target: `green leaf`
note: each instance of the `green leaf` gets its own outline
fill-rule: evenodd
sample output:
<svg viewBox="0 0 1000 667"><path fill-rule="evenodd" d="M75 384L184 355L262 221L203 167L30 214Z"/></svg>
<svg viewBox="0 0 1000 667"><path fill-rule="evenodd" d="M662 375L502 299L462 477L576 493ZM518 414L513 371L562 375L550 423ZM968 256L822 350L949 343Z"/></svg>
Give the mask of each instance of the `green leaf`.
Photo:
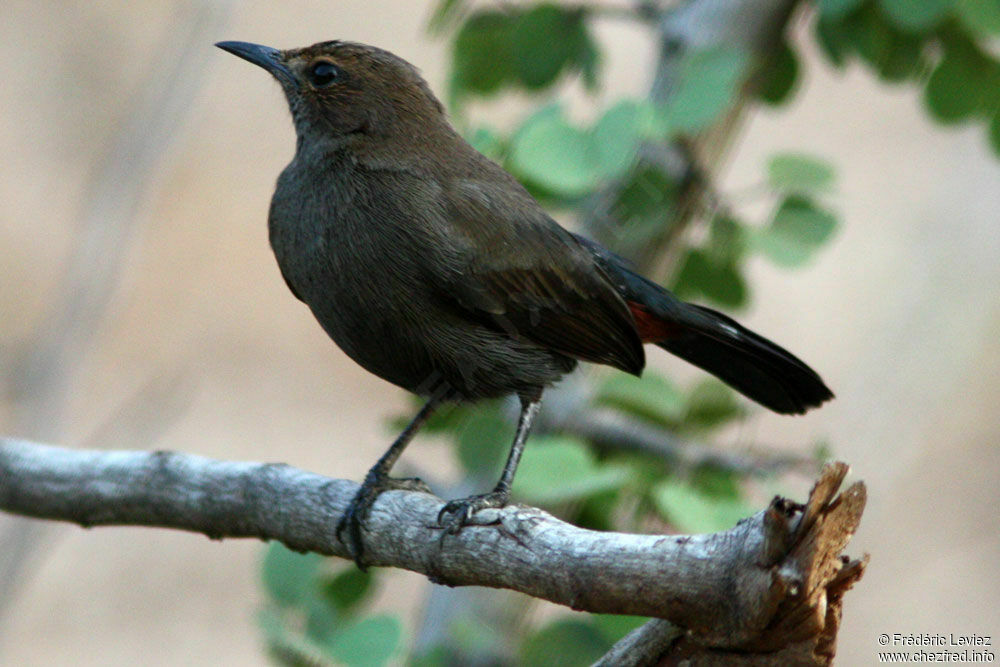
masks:
<svg viewBox="0 0 1000 667"><path fill-rule="evenodd" d="M600 531L613 531L621 528L617 521L616 513L621 495L617 489L596 493L584 499L577 505L575 513L571 520L573 524L581 528ZM634 480L631 467L627 468L623 467L628 484L631 485Z"/></svg>
<svg viewBox="0 0 1000 667"><path fill-rule="evenodd" d="M736 501L742 499L743 495L736 473L708 465L697 468L687 482L702 494L708 497Z"/></svg>
<svg viewBox="0 0 1000 667"><path fill-rule="evenodd" d="M422 426L420 433L457 433L464 427L472 416L481 412L497 412L500 408L500 400L489 400L471 404L451 403L440 406ZM414 416L425 403L425 399L415 396L411 396L413 408L411 412L394 420L391 435L396 435L408 425Z"/></svg>
<svg viewBox="0 0 1000 667"><path fill-rule="evenodd" d="M586 43L582 45L581 52L577 55L577 60L581 73L583 84L588 91L594 91L598 87L601 56L595 42L588 36Z"/></svg>
<svg viewBox="0 0 1000 667"><path fill-rule="evenodd" d="M599 55L596 44L589 34L584 11L579 8L569 8L551 3L542 3L526 8L509 8L501 11L488 9L478 11L464 22L456 35L453 47L451 88L453 96L458 99L467 94L489 95L508 85L517 84L529 90L538 90L553 84L563 72L577 70L581 72L588 88L596 84ZM434 19L444 16L433 25L438 25L462 9L442 6Z"/></svg>
<svg viewBox="0 0 1000 667"><path fill-rule="evenodd" d="M645 624L649 619L645 617L613 614L592 614L590 618L609 644L613 644L621 639L630 632Z"/></svg>
<svg viewBox="0 0 1000 667"><path fill-rule="evenodd" d="M651 498L657 509L680 531L693 534L715 532L732 528L741 519L754 513L753 508L741 500L722 499L708 496L686 482L668 479L655 486L652 491Z"/></svg>
<svg viewBox="0 0 1000 667"><path fill-rule="evenodd" d="M292 665L306 665L325 664L327 660L322 646L288 629L277 611L273 608L265 608L258 615L258 626L263 634L269 652L277 664Z"/></svg>
<svg viewBox="0 0 1000 667"><path fill-rule="evenodd" d="M736 397L734 391L721 382L713 378L707 378L695 384L688 397L687 402L688 406L684 425L707 429L714 428L744 415L743 405Z"/></svg>
<svg viewBox="0 0 1000 667"><path fill-rule="evenodd" d="M820 210L807 198L800 196L789 196L784 201L777 212L772 223L773 231L787 236L806 246L814 248L823 244L831 237L836 225L836 220L830 213Z"/></svg>
<svg viewBox="0 0 1000 667"><path fill-rule="evenodd" d="M523 667L574 667L591 664L600 658L610 646L601 634L592 624L573 619L561 619L549 624L528 638L522 645L519 664Z"/></svg>
<svg viewBox="0 0 1000 667"><path fill-rule="evenodd" d="M885 14L897 27L906 32L917 33L927 32L938 24L954 5L955 0L878 0L879 6Z"/></svg>
<svg viewBox="0 0 1000 667"><path fill-rule="evenodd" d="M969 119L980 107L986 87L991 83L989 63L972 43L965 39L956 38L946 40L944 56L933 71L927 82L924 99L928 109L935 119L943 123L954 123Z"/></svg>
<svg viewBox="0 0 1000 667"><path fill-rule="evenodd" d="M583 18L583 13L577 9L569 9L548 3L541 3L516 17L512 34L511 50L514 57L514 69L524 87L530 90L536 90L548 86L569 66L578 66L578 59L585 50L589 38Z"/></svg>
<svg viewBox="0 0 1000 667"><path fill-rule="evenodd" d="M899 82L915 76L920 70L921 58L924 42L920 37L901 31L885 20L881 14L872 6L867 6L863 10L851 15L843 24L842 29L847 40L860 55L876 72L882 80L890 82Z"/></svg>
<svg viewBox="0 0 1000 667"><path fill-rule="evenodd" d="M845 65L849 53L853 48L851 40L845 27L842 23L821 17L816 23L815 31L817 41L829 61L837 68L841 68Z"/></svg>
<svg viewBox="0 0 1000 667"><path fill-rule="evenodd" d="M438 34L448 29L461 13L464 8L465 0L440 0L431 17L428 22L428 32L434 34Z"/></svg>
<svg viewBox="0 0 1000 667"><path fill-rule="evenodd" d="M480 410L470 414L458 433L458 458L468 472L491 477L499 473L509 450L512 435L510 426L499 410Z"/></svg>
<svg viewBox="0 0 1000 667"><path fill-rule="evenodd" d="M595 398L595 403L613 407L628 413L633 416L667 427L672 426L682 419L686 408L686 399L683 393L665 377L648 370L640 377L617 373L613 375L598 388Z"/></svg>
<svg viewBox="0 0 1000 667"><path fill-rule="evenodd" d="M573 197L585 194L596 185L596 174L589 161L590 138L586 133L570 125L564 116L560 106L551 104L530 117L513 137L508 164L517 174L561 195Z"/></svg>
<svg viewBox="0 0 1000 667"><path fill-rule="evenodd" d="M672 289L684 298L696 298L702 295L719 305L735 308L744 305L747 299L747 289L745 281L740 271L731 260L715 257L707 249L689 249L682 262Z"/></svg>
<svg viewBox="0 0 1000 667"><path fill-rule="evenodd" d="M748 302L748 289L746 281L740 269L734 263L724 263L719 265L715 280L703 287L702 292L707 299L718 305L733 309L742 308Z"/></svg>
<svg viewBox="0 0 1000 667"><path fill-rule="evenodd" d="M690 299L696 298L704 293L706 286L711 290L711 285L718 280L718 273L715 263L709 254L703 249L694 248L687 251L680 264L680 268L671 289L681 298Z"/></svg>
<svg viewBox="0 0 1000 667"><path fill-rule="evenodd" d="M775 105L785 102L794 88L798 78L799 65L797 57L791 46L787 42L783 41L763 75L758 95L766 104Z"/></svg>
<svg viewBox="0 0 1000 667"><path fill-rule="evenodd" d="M279 542L271 541L266 549L262 565L262 583L267 594L278 604L288 606L299 605L314 595L316 581L323 558L316 553L299 553L289 549Z"/></svg>
<svg viewBox="0 0 1000 667"><path fill-rule="evenodd" d="M737 309L745 305L748 299L748 290L745 278L738 267L732 263L722 263L718 265L714 280L702 286L702 293L710 301L718 305L733 309Z"/></svg>
<svg viewBox="0 0 1000 667"><path fill-rule="evenodd" d="M983 88L978 113L988 121L997 113L1000 112L1000 60L995 60L991 57L980 52L982 59L982 68L981 77Z"/></svg>
<svg viewBox="0 0 1000 667"><path fill-rule="evenodd" d="M510 16L502 12L486 10L478 12L469 18L462 26L455 38L452 57L453 69L451 85L456 96L470 92L485 95L497 92L505 83L513 79L511 44L513 21Z"/></svg>
<svg viewBox="0 0 1000 667"><path fill-rule="evenodd" d="M1000 34L1000 0L957 0L955 6L956 13L960 21L972 32L987 35L995 35Z"/></svg>
<svg viewBox="0 0 1000 667"><path fill-rule="evenodd" d="M321 598L317 596L313 596L304 602L306 620L305 627L305 635L306 639L320 643L326 642L337 633L341 620L335 610Z"/></svg>
<svg viewBox="0 0 1000 667"><path fill-rule="evenodd" d="M645 130L645 138L655 141L661 141L668 140L678 133L679 129L673 125L674 121L671 115L673 110L669 104L650 103L648 107L649 112L648 125Z"/></svg>
<svg viewBox="0 0 1000 667"><path fill-rule="evenodd" d="M995 153L1000 157L1000 111L990 121L988 130L990 143Z"/></svg>
<svg viewBox="0 0 1000 667"><path fill-rule="evenodd" d="M681 66L680 80L676 89L665 105L665 110L670 126L681 131L694 132L707 126L731 104L735 92L747 68L748 58L744 51L733 47L717 47L697 51L686 57Z"/></svg>
<svg viewBox="0 0 1000 667"><path fill-rule="evenodd" d="M515 174L558 195L566 197L579 197L594 189L601 180L621 177L627 174L634 163L639 144L650 123L650 110L633 102L625 101L613 106L603 114L591 131L586 132L570 124L559 105L547 106L529 117L515 135L511 143L508 165Z"/></svg>
<svg viewBox="0 0 1000 667"><path fill-rule="evenodd" d="M395 617L387 615L379 615L362 619L342 629L327 643L330 653L335 659L353 667L375 667L387 664L400 648L403 632L401 621Z"/></svg>
<svg viewBox="0 0 1000 667"><path fill-rule="evenodd" d="M586 444L573 438L556 436L543 436L533 439L525 450L513 487L513 492L530 503L548 505L581 499L602 492L620 487L627 479L627 470L620 466L598 465L592 452Z"/></svg>
<svg viewBox="0 0 1000 667"><path fill-rule="evenodd" d="M922 75L925 70L925 61L923 57L924 43L922 39L899 33L894 36L891 49L879 65L878 74L883 81L890 82L902 82Z"/></svg>
<svg viewBox="0 0 1000 667"><path fill-rule="evenodd" d="M266 607L257 614L257 623L259 628L266 638L279 637L286 632L284 624L277 610L273 607Z"/></svg>
<svg viewBox="0 0 1000 667"><path fill-rule="evenodd" d="M797 153L783 153L772 156L767 165L768 179L771 187L780 191L805 194L827 190L832 186L835 174L833 167L828 163L816 157Z"/></svg>
<svg viewBox="0 0 1000 667"><path fill-rule="evenodd" d="M770 225L753 236L754 243L758 250L779 266L790 267L802 266L810 260L818 249L832 236L837 224L836 218L828 212L818 209L808 198L798 195L792 195L785 199L775 213Z"/></svg>
<svg viewBox="0 0 1000 667"><path fill-rule="evenodd" d="M591 133L589 154L597 177L601 179L619 178L628 172L635 161L639 144L643 136L643 110L635 102L623 101L613 106L605 112L595 125Z"/></svg>
<svg viewBox="0 0 1000 667"><path fill-rule="evenodd" d="M406 663L406 667L449 667L454 664L454 652L447 647L439 644L417 655L411 655Z"/></svg>
<svg viewBox="0 0 1000 667"><path fill-rule="evenodd" d="M712 256L719 263L731 265L735 265L743 258L747 245L747 231L742 223L730 215L722 214L714 216L710 224L708 250Z"/></svg>
<svg viewBox="0 0 1000 667"><path fill-rule="evenodd" d="M331 578L322 585L322 592L323 596L333 608L342 613L348 612L371 595L373 591L374 577L371 573L351 567L342 571Z"/></svg>
<svg viewBox="0 0 1000 667"><path fill-rule="evenodd" d="M819 0L819 9L821 17L831 19L838 19L843 17L855 10L865 2L865 0Z"/></svg>
<svg viewBox="0 0 1000 667"><path fill-rule="evenodd" d="M632 172L618 196L613 207L614 217L626 223L643 221L653 217L660 224L677 201L678 185L663 170L652 167L643 166Z"/></svg>

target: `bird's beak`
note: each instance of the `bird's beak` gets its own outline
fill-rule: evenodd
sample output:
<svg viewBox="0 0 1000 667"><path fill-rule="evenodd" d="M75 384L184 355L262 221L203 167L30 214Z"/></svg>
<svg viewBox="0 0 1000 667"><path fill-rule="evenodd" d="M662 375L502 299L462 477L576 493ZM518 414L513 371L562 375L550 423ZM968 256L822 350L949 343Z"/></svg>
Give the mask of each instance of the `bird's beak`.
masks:
<svg viewBox="0 0 1000 667"><path fill-rule="evenodd" d="M214 45L228 52L263 68L269 72L283 84L295 84L295 78L290 69L284 64L281 51L270 47L251 43L236 41L223 41Z"/></svg>

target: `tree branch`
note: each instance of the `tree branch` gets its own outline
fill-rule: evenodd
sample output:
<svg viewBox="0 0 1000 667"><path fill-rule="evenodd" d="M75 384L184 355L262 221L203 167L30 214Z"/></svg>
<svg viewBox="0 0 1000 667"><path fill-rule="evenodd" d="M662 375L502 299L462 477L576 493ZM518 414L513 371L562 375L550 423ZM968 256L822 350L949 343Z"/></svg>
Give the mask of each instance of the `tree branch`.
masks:
<svg viewBox="0 0 1000 667"><path fill-rule="evenodd" d="M599 447L638 452L658 456L679 470L688 470L704 466L709 466L743 475L763 475L789 470L811 475L819 470L820 464L815 458L792 453L756 448L740 452L727 451L695 441L688 441L667 430L629 419L613 411L597 408L582 414L575 414L568 420L557 424L557 432L572 434L590 441Z"/></svg>
<svg viewBox="0 0 1000 667"><path fill-rule="evenodd" d="M477 514L478 522L455 536L443 536L434 523L442 502L433 495L411 491L387 491L376 501L367 525L366 554L371 565L399 567L424 574L433 581L450 586L473 585L510 589L581 610L658 617L686 630L684 646L773 651L830 629L828 588L836 583L842 591L860 576L864 563L839 556L858 523L865 503L865 487L858 481L839 496L835 495L848 468L843 464L828 464L805 507L777 497L767 509L722 533L692 536L603 533L573 527L537 509L517 506ZM77 451L14 440L0 440L0 509L25 516L76 522L82 526L115 525L156 526L202 533L214 539L244 537L279 540L295 549L348 558L347 548L336 539L333 528L358 487L354 482L328 478L280 464L228 462L169 452Z"/></svg>
<svg viewBox="0 0 1000 667"><path fill-rule="evenodd" d="M705 641L694 632L680 633L677 628L661 619L651 620L622 639L596 664L601 667L669 664L782 666L787 665L831 665L835 654L844 593L861 578L868 561L867 553L861 560L852 560L841 554L863 511L866 494L864 484L858 481L838 496L837 492L848 469L844 463L833 463L825 466L805 505L797 508L801 513L792 532L785 533L782 500L777 497L763 514L763 531L778 538L769 541L775 549L768 557L766 547L758 567L770 562L774 585L784 598L777 606L771 619L754 638L734 647ZM743 597L737 583L736 597ZM782 545L782 534L788 540Z"/></svg>

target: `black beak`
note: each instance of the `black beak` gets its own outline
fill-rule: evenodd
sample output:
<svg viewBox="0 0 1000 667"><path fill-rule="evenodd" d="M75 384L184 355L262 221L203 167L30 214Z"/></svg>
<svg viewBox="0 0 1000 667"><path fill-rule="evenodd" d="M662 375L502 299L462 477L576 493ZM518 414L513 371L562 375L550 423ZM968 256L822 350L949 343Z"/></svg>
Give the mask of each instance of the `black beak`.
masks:
<svg viewBox="0 0 1000 667"><path fill-rule="evenodd" d="M295 84L295 78L290 69L283 63L281 51L270 47L251 43L236 41L223 41L214 45L228 52L263 68L269 72L283 84Z"/></svg>

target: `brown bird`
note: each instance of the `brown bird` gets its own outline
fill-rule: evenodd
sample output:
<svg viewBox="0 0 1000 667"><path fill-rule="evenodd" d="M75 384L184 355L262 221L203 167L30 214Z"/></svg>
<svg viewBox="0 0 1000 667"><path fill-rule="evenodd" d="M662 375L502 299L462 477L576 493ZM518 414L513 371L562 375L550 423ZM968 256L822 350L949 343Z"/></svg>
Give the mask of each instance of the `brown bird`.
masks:
<svg viewBox="0 0 1000 667"><path fill-rule="evenodd" d="M579 360L606 364L638 376L645 364L643 343L651 342L713 374L749 398L781 414L800 414L834 396L815 372L793 355L716 311L680 301L668 291L637 274L610 251L557 225L513 176L472 148L449 124L443 108L415 67L385 50L357 43L330 41L285 51L243 42L220 42L217 46L271 72L286 94L297 134L296 154L278 179L269 214L269 238L283 276L294 295L307 304L330 337L357 363L385 380L429 398L426 404L369 472L336 531L362 566L362 524L381 490L416 487L419 481L390 479L389 470L418 429L442 401L464 401L518 394L522 410L508 461L492 492L445 503L437 522L446 532L458 532L478 510L507 504L511 483L544 389L575 368Z"/></svg>

